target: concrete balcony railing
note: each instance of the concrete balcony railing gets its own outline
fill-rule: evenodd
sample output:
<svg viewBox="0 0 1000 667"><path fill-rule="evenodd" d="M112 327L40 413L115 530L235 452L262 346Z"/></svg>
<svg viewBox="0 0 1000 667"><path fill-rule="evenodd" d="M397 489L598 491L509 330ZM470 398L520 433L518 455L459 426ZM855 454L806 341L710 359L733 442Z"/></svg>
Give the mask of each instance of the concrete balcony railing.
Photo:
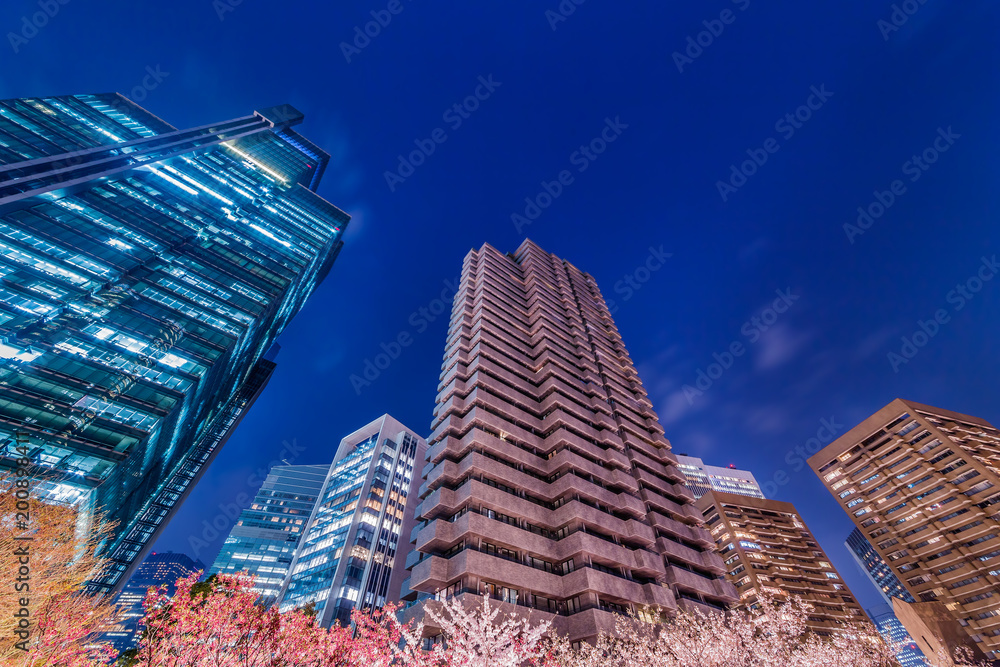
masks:
<svg viewBox="0 0 1000 667"><path fill-rule="evenodd" d="M635 475L638 480L644 484L646 488L649 488L667 497L671 497L677 499L679 503L693 504L695 500L692 492L686 487L668 482L656 476L644 469L640 468L635 471Z"/></svg>
<svg viewBox="0 0 1000 667"><path fill-rule="evenodd" d="M716 574L723 574L728 570L721 556L714 551L705 551L701 553L703 558L702 566L707 570Z"/></svg>
<svg viewBox="0 0 1000 667"><path fill-rule="evenodd" d="M616 447L605 449L590 442L573 433L565 428L559 428L552 432L544 440L545 450L550 450L564 443L590 455L597 460L609 462L624 470L630 469L629 461L626 456Z"/></svg>
<svg viewBox="0 0 1000 667"><path fill-rule="evenodd" d="M633 517L644 521L646 517L647 513L645 505L640 498L636 495L637 491L629 491L616 494L617 502L617 508L622 512L629 514Z"/></svg>
<svg viewBox="0 0 1000 667"><path fill-rule="evenodd" d="M961 527L969 521L970 516L966 514L964 515L956 516L943 521L932 518L931 527L941 530L942 533ZM961 508L970 506L972 502L967 499L960 499L958 503L955 503L948 506L949 514L954 512Z"/></svg>
<svg viewBox="0 0 1000 667"><path fill-rule="evenodd" d="M472 339L479 335L486 339L505 345L507 349L515 350L525 354L531 359L536 359L546 350L550 350L564 357L569 364L576 357L572 336L564 329L554 329L548 328L533 336L520 330L511 331L506 321L491 322L487 320L483 325L472 330Z"/></svg>
<svg viewBox="0 0 1000 667"><path fill-rule="evenodd" d="M610 474L607 479L610 483L627 490L627 492L633 495L638 499L639 483L629 470L616 469L605 472L606 475ZM645 506L640 502L639 505L645 512Z"/></svg>
<svg viewBox="0 0 1000 667"><path fill-rule="evenodd" d="M602 411L595 411L593 406L602 404L605 408L607 404L596 398L585 398L577 392L572 398L565 396L561 391L554 391L543 398L538 408L543 414L550 413L556 410L563 410L584 422L603 429L616 429L616 424L611 415Z"/></svg>
<svg viewBox="0 0 1000 667"><path fill-rule="evenodd" d="M415 508L415 517L419 519L432 520L440 516L450 516L453 512L455 505L455 491L445 488L438 488L422 499Z"/></svg>
<svg viewBox="0 0 1000 667"><path fill-rule="evenodd" d="M465 347L470 350L478 344L485 348L489 348L526 369L534 369L548 363L563 367L568 371L576 368L580 365L587 366L585 362L581 364L579 359L571 358L569 352L548 342L540 345L537 354L532 354L532 350L525 350L525 342L513 340L507 336L495 334L491 331L481 329L473 335Z"/></svg>
<svg viewBox="0 0 1000 667"><path fill-rule="evenodd" d="M519 442L531 444L539 442L539 437L522 427L476 407L472 407L464 416L451 415L442 420L441 424L433 431L427 441L436 443L446 435L458 437L465 433L475 426L479 426L496 433L507 433Z"/></svg>
<svg viewBox="0 0 1000 667"><path fill-rule="evenodd" d="M673 516L679 519L686 520L692 523L701 523L703 518L694 505L690 504L682 505L661 495L653 490L648 488L642 488L640 491L640 497L652 507L659 511Z"/></svg>
<svg viewBox="0 0 1000 667"><path fill-rule="evenodd" d="M662 474L666 477L673 479L679 483L683 483L686 481L682 474L673 465L669 451L665 446L657 447L650 444L643 439L637 438L632 434L627 432L623 440L633 454L644 456L651 463L650 468L659 471L653 463L657 463L663 467Z"/></svg>
<svg viewBox="0 0 1000 667"><path fill-rule="evenodd" d="M405 565L406 569L410 569L424 558L424 554L414 549L408 553L405 561Z"/></svg>
<svg viewBox="0 0 1000 667"><path fill-rule="evenodd" d="M434 556L428 557L416 564L411 571L411 585L414 590L433 592L459 577L509 586L519 590L522 594L528 592L558 599L593 593L605 598L644 601L648 604L667 606L673 602L670 590L658 585L646 585L588 567L583 567L564 575L560 575L541 571L518 562L467 548L446 559Z"/></svg>
<svg viewBox="0 0 1000 667"><path fill-rule="evenodd" d="M594 462L590 458L585 458L569 447L564 447L551 457L544 460L545 465L542 474L550 477L554 472L571 468L581 475L591 475L608 486L617 487L623 487L632 492L637 491L638 485L635 479L625 471L618 469L609 469ZM593 453L596 459L596 452ZM591 446L595 450L599 449Z"/></svg>
<svg viewBox="0 0 1000 667"><path fill-rule="evenodd" d="M699 613L706 615L723 613L725 611L716 606L710 605L688 597L677 597L677 604L678 610L684 612L691 614L695 614ZM733 599L738 598L734 590Z"/></svg>
<svg viewBox="0 0 1000 667"><path fill-rule="evenodd" d="M632 447L627 455L630 460L651 470L664 477L671 477L668 474L669 467L662 462L651 458L641 451Z"/></svg>
<svg viewBox="0 0 1000 667"><path fill-rule="evenodd" d="M584 567L562 576L562 597L569 598L587 593L595 593L599 596L623 600L644 601L648 604L671 604L673 596L669 590L659 586L648 586L601 571L590 568Z"/></svg>
<svg viewBox="0 0 1000 667"><path fill-rule="evenodd" d="M546 474L546 460L509 438L502 439L482 429L472 428L460 438L450 435L441 439L428 449L427 459L435 463L441 461L446 457L452 459L462 459L472 450L482 450L509 461L516 465L524 465L527 469L538 471L542 474ZM425 475L429 477L429 471L425 471Z"/></svg>
<svg viewBox="0 0 1000 667"><path fill-rule="evenodd" d="M585 364L584 363L582 373L575 363L572 369L559 366L555 364L542 362L537 368L535 372L535 382L542 383L550 377L556 377L568 383L581 386L584 386L590 383L601 387L599 373Z"/></svg>
<svg viewBox="0 0 1000 667"><path fill-rule="evenodd" d="M477 451L469 450L458 463L445 459L431 468L420 490L421 496L431 489L454 482L470 473L483 475L496 480L503 480L514 487L526 489L535 497L547 502L552 502L571 493L618 511L630 514L634 517L645 518L645 508L641 501L629 493L617 493L574 474L566 474L551 483L513 467L506 462L485 456Z"/></svg>
<svg viewBox="0 0 1000 667"><path fill-rule="evenodd" d="M693 572L676 567L667 567L665 575L666 583L698 592L705 596L712 598L724 598L729 596L729 589L723 585L726 581L719 579L708 579Z"/></svg>
<svg viewBox="0 0 1000 667"><path fill-rule="evenodd" d="M412 566L410 573L410 585L412 590L431 592L438 590L447 585L452 578L450 561L441 557L430 556Z"/></svg>
<svg viewBox="0 0 1000 667"><path fill-rule="evenodd" d="M626 528L626 532L622 534L622 539L632 542L637 542L648 548L654 544L656 537L652 528L643 520L630 519L625 522Z"/></svg>
<svg viewBox="0 0 1000 667"><path fill-rule="evenodd" d="M520 588L518 582L530 582L531 593L540 594L546 597L561 598L565 597L566 584L564 576L539 570L520 563L470 549L467 549L452 557L451 562L455 564L452 570L453 577L471 576L481 580Z"/></svg>
<svg viewBox="0 0 1000 667"><path fill-rule="evenodd" d="M656 512L651 512L649 516L651 523L654 527L710 549L715 547L715 541L710 532L699 526L690 525Z"/></svg>
<svg viewBox="0 0 1000 667"><path fill-rule="evenodd" d="M679 543L661 537L656 540L655 548L663 555L692 566L710 570L715 574L722 574L726 571L720 559L716 561L710 557L717 555L713 552L696 550Z"/></svg>

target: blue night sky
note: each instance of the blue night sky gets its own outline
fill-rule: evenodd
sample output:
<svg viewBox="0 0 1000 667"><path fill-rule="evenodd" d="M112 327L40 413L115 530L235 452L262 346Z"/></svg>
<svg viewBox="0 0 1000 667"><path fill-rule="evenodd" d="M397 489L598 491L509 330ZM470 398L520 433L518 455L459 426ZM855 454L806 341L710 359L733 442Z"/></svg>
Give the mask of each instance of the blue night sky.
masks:
<svg viewBox="0 0 1000 667"><path fill-rule="evenodd" d="M213 0L126 3L67 0L37 34L25 30L22 17L40 11L37 0L7 0L0 8L0 98L115 91L129 95L176 127L189 127L246 115L258 108L289 102L307 115L299 131L333 155L319 193L353 215L343 252L332 273L280 339L279 366L272 383L155 545L212 561L225 534L193 548L220 507L257 491L255 472L281 456L302 464L330 462L340 437L387 411L424 434L429 429L447 322L431 315L469 250L487 243L512 251L526 236L595 276L615 310L616 320L676 451L751 469L778 499L794 502L865 606L878 601L842 546L851 523L795 453L828 421L842 433L898 396L1000 422L997 394L1000 280L975 281L983 261L998 255L999 6L988 0L908 0L916 13L895 15L890 0L662 2L616 3L598 0L554 0L484 4L373 0L320 3ZM403 332L413 341L367 387L350 380ZM908 360L902 343L940 309L946 311L936 334ZM343 51L374 13L391 19L374 38ZM398 160L418 147L435 145L412 174ZM721 373L710 365L737 341L745 350ZM872 212L856 229L859 206ZM780 289L782 314L770 313Z"/></svg>

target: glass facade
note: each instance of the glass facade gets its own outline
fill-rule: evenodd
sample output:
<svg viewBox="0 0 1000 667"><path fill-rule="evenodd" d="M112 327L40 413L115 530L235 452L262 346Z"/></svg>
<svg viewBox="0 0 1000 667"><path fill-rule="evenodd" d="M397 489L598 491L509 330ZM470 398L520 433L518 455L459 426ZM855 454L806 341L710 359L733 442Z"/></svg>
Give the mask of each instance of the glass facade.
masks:
<svg viewBox="0 0 1000 667"><path fill-rule="evenodd" d="M204 565L199 561L193 560L184 554L167 552L150 554L137 569L116 597L115 601L120 607L121 611L117 625L111 630L103 634L102 641L110 643L120 652L136 647L140 630L139 622L143 615L143 601L149 588L164 586L172 596L176 588L176 581L194 572L204 570Z"/></svg>
<svg viewBox="0 0 1000 667"><path fill-rule="evenodd" d="M924 667L928 665L924 655L895 614L891 606L887 605L879 605L868 610L869 615L884 638L898 647L897 658L902 667Z"/></svg>
<svg viewBox="0 0 1000 667"><path fill-rule="evenodd" d="M96 587L119 585L265 384L274 367L263 354L331 268L350 217L313 193L329 156L289 128L303 117L289 106L270 108L241 119L179 131L118 94L0 100L0 467L14 467L14 437L30 439L37 487L49 497L101 512L118 525L104 551L115 567Z"/></svg>
<svg viewBox="0 0 1000 667"><path fill-rule="evenodd" d="M737 469L733 466L725 467L706 465L702 459L685 455L677 455L678 467L684 474L687 480L686 486L690 489L696 498L700 498L709 492L715 491L764 499L764 495L752 472Z"/></svg>
<svg viewBox="0 0 1000 667"><path fill-rule="evenodd" d="M426 443L387 414L341 441L336 459L331 466L305 535L301 541L282 594L280 605L282 611L313 604L323 626L329 626L335 621L349 625L351 610L376 608L399 600L401 582L405 575L405 549L398 551L400 535L412 521L413 507L406 508L408 499L414 498Z"/></svg>
<svg viewBox="0 0 1000 667"><path fill-rule="evenodd" d="M891 598L898 597L910 603L915 601L913 597L902 584L885 561L856 527L850 534L845 543L850 552L861 569L873 583L887 603L891 603Z"/></svg>
<svg viewBox="0 0 1000 667"><path fill-rule="evenodd" d="M327 465L309 466L275 466L269 473L249 508L243 510L211 568L210 573L234 574L243 571L256 576L255 589L268 604L276 599L329 470Z"/></svg>

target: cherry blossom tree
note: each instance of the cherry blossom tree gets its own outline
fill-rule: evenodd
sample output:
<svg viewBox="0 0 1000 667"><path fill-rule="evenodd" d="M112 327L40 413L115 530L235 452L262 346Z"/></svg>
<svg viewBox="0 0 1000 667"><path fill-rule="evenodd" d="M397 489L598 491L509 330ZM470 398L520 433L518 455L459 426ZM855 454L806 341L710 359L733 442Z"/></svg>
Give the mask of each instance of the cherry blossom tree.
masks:
<svg viewBox="0 0 1000 667"><path fill-rule="evenodd" d="M138 648L133 658L135 667L387 667L391 664L422 667L424 658L416 638L415 650L399 646L404 628L395 620L394 607L372 614L356 614L356 637L350 629L337 626L327 629L316 624L315 616L301 609L279 614L277 608L264 606L253 589L255 578L245 574L217 575L199 583L200 571L178 580L175 593L169 597L165 588L150 588L144 601L145 614Z"/></svg>
<svg viewBox="0 0 1000 667"><path fill-rule="evenodd" d="M455 598L442 602L428 603L424 609L425 615L432 625L441 629L444 642L443 659L449 667L519 667L529 661L541 661L546 657L547 648L542 641L552 626L548 620L533 624L530 619L511 612L503 615L501 607L492 604L488 595L480 600L476 600L467 606Z"/></svg>
<svg viewBox="0 0 1000 667"><path fill-rule="evenodd" d="M403 624L399 619L399 606L389 605L380 611L354 611L351 627L322 628L309 609L281 613L262 604L254 588L254 578L246 574L213 576L202 582L198 572L179 580L173 597L163 587L148 590L139 648L127 664L140 667L525 667L898 667L893 648L869 623L844 624L829 636L818 636L807 627L811 606L795 596L779 601L763 597L754 610L711 613L682 611L670 618L653 608L637 616L618 616L614 632L600 635L594 643L574 647L554 632L550 621L533 619L519 612L508 612L488 597L468 596L424 603L424 623ZM106 665L112 654L86 643L95 616L103 618L99 600L70 594L54 601L36 639L31 660L1 663L22 666L95 667ZM441 637L429 650L422 650L422 640L432 627ZM969 665L967 660L942 658L934 667Z"/></svg>
<svg viewBox="0 0 1000 667"><path fill-rule="evenodd" d="M43 501L31 491L30 477L0 476L0 570L9 575L9 585L0 586L0 664L21 667L83 667L113 660L115 652L110 645L97 643L97 635L114 621L117 610L107 596L90 596L81 591L87 582L102 575L108 566L107 560L97 555L98 545L107 539L113 527L98 516L91 518L89 530L80 530L81 518L77 508Z"/></svg>
<svg viewBox="0 0 1000 667"><path fill-rule="evenodd" d="M776 667L897 667L894 651L870 624L845 625L831 637L821 637L808 631L806 624L810 606L794 596L790 601L779 604L765 597L754 610L724 613L682 612L664 622L652 622L657 614L644 613L642 617L619 617L614 634L601 636L594 645L585 645L575 650L567 650L564 640L553 640L558 663L564 667Z"/></svg>
<svg viewBox="0 0 1000 667"><path fill-rule="evenodd" d="M271 667L278 652L281 623L277 612L258 603L258 594L252 590L253 578L237 575L219 575L199 584L201 572L196 572L178 580L175 594L171 597L164 587L150 588L143 603L145 615L141 623L141 636L135 659L139 667ZM305 637L306 633L302 629L293 633L296 638ZM296 619L290 618L292 626Z"/></svg>

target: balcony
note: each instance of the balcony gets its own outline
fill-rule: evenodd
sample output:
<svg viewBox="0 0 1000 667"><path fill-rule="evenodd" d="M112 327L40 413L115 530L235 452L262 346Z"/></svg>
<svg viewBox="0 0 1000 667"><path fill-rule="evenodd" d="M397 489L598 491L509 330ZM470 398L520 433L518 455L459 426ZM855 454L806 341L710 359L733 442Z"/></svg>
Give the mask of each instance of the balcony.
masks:
<svg viewBox="0 0 1000 667"><path fill-rule="evenodd" d="M666 580L668 584L694 591L711 598L726 598L730 596L724 580L705 578L691 571L674 566L666 568Z"/></svg>
<svg viewBox="0 0 1000 667"><path fill-rule="evenodd" d="M649 513L649 517L652 523L653 527L663 531L677 536L710 549L714 549L716 545L715 541L710 532L699 526L695 526L681 522L669 517L654 511Z"/></svg>
<svg viewBox="0 0 1000 667"><path fill-rule="evenodd" d="M687 563L693 566L705 569L717 575L724 574L726 570L721 557L712 551L698 551L676 542L661 537L657 539L655 547L660 554L670 557L675 560Z"/></svg>

